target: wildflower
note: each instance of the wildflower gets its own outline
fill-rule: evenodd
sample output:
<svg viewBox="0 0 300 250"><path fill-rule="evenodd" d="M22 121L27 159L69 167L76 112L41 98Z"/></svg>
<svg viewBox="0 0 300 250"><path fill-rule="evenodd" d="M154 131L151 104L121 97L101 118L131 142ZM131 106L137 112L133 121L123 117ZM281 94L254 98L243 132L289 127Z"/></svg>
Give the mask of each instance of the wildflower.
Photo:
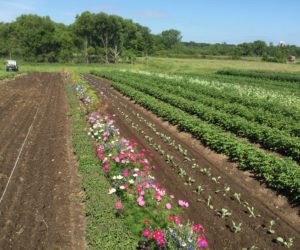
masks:
<svg viewBox="0 0 300 250"><path fill-rule="evenodd" d="M189 203L182 200L178 200L178 205L182 207L189 207Z"/></svg>
<svg viewBox="0 0 300 250"><path fill-rule="evenodd" d="M144 206L145 205L145 201L143 200L143 196L139 196L137 199L137 201L139 205L140 206Z"/></svg>
<svg viewBox="0 0 300 250"><path fill-rule="evenodd" d="M164 237L158 237L157 239L157 243L160 245L164 245L165 243L165 241Z"/></svg>
<svg viewBox="0 0 300 250"><path fill-rule="evenodd" d="M157 230L153 233L155 233L157 239L158 238L163 236L163 234L162 230Z"/></svg>
<svg viewBox="0 0 300 250"><path fill-rule="evenodd" d="M201 248L205 248L209 245L208 244L205 238L200 236L199 235L197 242L197 246Z"/></svg>
<svg viewBox="0 0 300 250"><path fill-rule="evenodd" d="M129 170L127 169L126 168L123 172L123 173L125 177L129 177Z"/></svg>
<svg viewBox="0 0 300 250"><path fill-rule="evenodd" d="M105 166L104 164L103 170L106 174L109 170L109 165L107 163Z"/></svg>
<svg viewBox="0 0 300 250"><path fill-rule="evenodd" d="M175 216L174 219L175 224L180 224L181 220L180 217Z"/></svg>
<svg viewBox="0 0 300 250"><path fill-rule="evenodd" d="M197 232L201 229L203 229L203 226L200 224L195 224L193 227L193 231L196 232Z"/></svg>
<svg viewBox="0 0 300 250"><path fill-rule="evenodd" d="M141 200L138 202L139 206L144 206L145 205L145 201L143 200Z"/></svg>
<svg viewBox="0 0 300 250"><path fill-rule="evenodd" d="M121 201L117 201L115 204L115 208L118 210L119 210L123 208Z"/></svg>
<svg viewBox="0 0 300 250"><path fill-rule="evenodd" d="M147 238L149 237L151 233L149 229L147 229L143 231L143 235L146 239Z"/></svg>
<svg viewBox="0 0 300 250"><path fill-rule="evenodd" d="M122 190L126 189L125 188L125 186L121 185L120 188Z"/></svg>
<svg viewBox="0 0 300 250"><path fill-rule="evenodd" d="M166 207L169 211L172 207L170 203L167 203L166 206Z"/></svg>
<svg viewBox="0 0 300 250"><path fill-rule="evenodd" d="M134 184L134 180L130 179L132 180L129 180L129 184Z"/></svg>
<svg viewBox="0 0 300 250"><path fill-rule="evenodd" d="M184 242L180 242L180 246L183 247L185 247L187 244Z"/></svg>
<svg viewBox="0 0 300 250"><path fill-rule="evenodd" d="M108 193L108 194L112 194L116 192L116 189L115 188L111 188Z"/></svg>

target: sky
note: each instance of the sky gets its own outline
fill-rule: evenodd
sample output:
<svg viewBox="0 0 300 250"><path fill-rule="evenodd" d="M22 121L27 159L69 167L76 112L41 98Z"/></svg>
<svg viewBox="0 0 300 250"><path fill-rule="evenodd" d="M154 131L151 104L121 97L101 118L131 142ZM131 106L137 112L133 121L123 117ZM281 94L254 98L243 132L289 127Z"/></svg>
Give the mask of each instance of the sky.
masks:
<svg viewBox="0 0 300 250"><path fill-rule="evenodd" d="M14 20L22 14L35 14L43 16L49 16L56 22L61 22L67 24L74 22L76 15L86 11L97 13L102 11L111 14L115 14L132 20L150 28L153 34L159 34L161 31L173 28L181 31L183 37L183 41L189 41L215 43L231 43L235 44L257 40L262 40L276 44L283 40L288 44L300 45L300 0L184 0L91 0L0 0L0 22L9 22Z"/></svg>

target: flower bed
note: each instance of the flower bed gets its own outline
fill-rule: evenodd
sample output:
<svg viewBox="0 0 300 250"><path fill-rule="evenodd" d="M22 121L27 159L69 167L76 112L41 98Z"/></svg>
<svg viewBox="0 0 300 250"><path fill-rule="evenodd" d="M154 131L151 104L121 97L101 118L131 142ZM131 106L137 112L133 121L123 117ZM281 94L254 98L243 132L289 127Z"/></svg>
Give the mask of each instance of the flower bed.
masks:
<svg viewBox="0 0 300 250"><path fill-rule="evenodd" d="M83 102L90 127L89 135L96 141L95 146L95 150L101 163L103 172L111 184L111 188L107 192L111 194L116 193L120 200L115 203L116 215L121 217L133 233L140 236L141 241L140 246L142 249L149 248L172 249L190 249L205 248L208 246L204 233L204 227L200 224L193 224L189 222L184 224L180 216L183 210L189 207L188 202L181 200L176 200L173 195L168 195L166 191L157 181L152 175L152 171L155 171L156 166L151 166L146 157L152 155L145 149L139 151L135 140L129 140L120 137L119 130L114 126L114 121L105 111L106 104L92 98L87 93L86 88L81 85L74 85L78 98Z"/></svg>

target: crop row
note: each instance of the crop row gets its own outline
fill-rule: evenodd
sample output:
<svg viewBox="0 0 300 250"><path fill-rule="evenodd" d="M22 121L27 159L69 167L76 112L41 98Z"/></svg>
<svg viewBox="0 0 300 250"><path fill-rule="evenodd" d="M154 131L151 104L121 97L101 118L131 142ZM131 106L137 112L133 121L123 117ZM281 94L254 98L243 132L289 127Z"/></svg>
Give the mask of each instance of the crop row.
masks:
<svg viewBox="0 0 300 250"><path fill-rule="evenodd" d="M271 113L259 108L254 109L237 103L231 103L226 100L213 97L200 93L195 89L191 86L187 87L179 82L176 82L165 79L165 80L154 78L156 77L142 76L134 74L118 72L110 73L100 72L101 76L120 82L124 83L137 82L143 82L144 85L150 86L154 86L158 87L166 92L181 96L189 100L196 101L205 105L232 115L242 117L246 119L251 122L256 122L265 126L276 128L294 136L300 137L300 123L295 121L291 118L285 117L278 114Z"/></svg>
<svg viewBox="0 0 300 250"><path fill-rule="evenodd" d="M300 83L300 76L299 74L281 73L275 72L277 73L272 72L252 71L231 70L230 70L222 70L217 72L217 73L222 75L241 76L250 77L254 78L263 79L268 79L278 81L285 81L297 83Z"/></svg>
<svg viewBox="0 0 300 250"><path fill-rule="evenodd" d="M284 95L280 92L271 92L261 88L257 88L235 85L227 83L210 81L205 81L200 79L194 78L186 78L174 75L160 74L140 71L138 72L133 72L139 75L144 75L158 78L159 79L166 79L174 81L181 83L184 88L192 89L196 92L202 93L206 95L220 99L226 100L232 103L238 103L248 107L254 109L258 108L290 118L294 119L296 121L300 121L300 111L298 103L300 103L299 98L289 95Z"/></svg>
<svg viewBox="0 0 300 250"><path fill-rule="evenodd" d="M277 100L283 97L277 95L270 98L270 96L266 96L262 93L262 89L258 88L257 89L255 94L248 95L243 92L249 92L242 87L237 86L233 87L232 84L228 84L219 82L210 82L192 78L187 78L179 76L173 75L159 74L147 72L143 72L126 71L126 73L130 73L135 74L141 77L148 77L155 81L171 81L175 84L178 84L184 88L192 90L196 93L203 94L217 99L224 100L230 103L235 103L240 104L254 110L259 109L272 113L276 113L279 117L280 120L282 116L290 119L294 119L295 122L300 120L300 109L298 108L292 108L289 106L284 105ZM90 72L96 75L101 72L95 71ZM286 100L289 97L285 97ZM293 107L296 105L291 105Z"/></svg>
<svg viewBox="0 0 300 250"><path fill-rule="evenodd" d="M186 78L194 78L201 79L209 81L216 81L226 83L224 82L229 83L235 85L241 85L247 87L257 87L268 90L277 91L288 93L293 93L298 92L299 94L300 89L300 85L292 82L282 81L278 81L266 79L255 78L247 76L225 75L216 73L212 73L202 72L200 73L179 73L178 75L182 76Z"/></svg>
<svg viewBox="0 0 300 250"><path fill-rule="evenodd" d="M275 151L285 155L290 156L294 159L300 161L300 138L292 138L281 131L277 129L272 129L249 121L243 118L227 114L206 106L198 102L187 100L181 97L161 90L161 88L150 86L141 81L139 83L127 81L125 84L137 89L162 101L170 104L192 115L196 115L201 119L213 124L217 125L236 134L237 135L246 137L253 142L259 142L264 147Z"/></svg>
<svg viewBox="0 0 300 250"><path fill-rule="evenodd" d="M221 128L212 125L200 120L196 117L146 94L136 90L133 88L119 83L113 82L113 86L118 90L149 110L161 117L167 120L173 125L177 125L179 129L190 133L196 138L202 141L203 144L218 152L225 154L233 161L238 163L241 169L249 170L264 181L269 186L279 191L283 191L290 195L293 200L300 200L300 166L291 160L284 158L280 158L268 153L263 152L246 141L240 141L233 135L224 133Z"/></svg>

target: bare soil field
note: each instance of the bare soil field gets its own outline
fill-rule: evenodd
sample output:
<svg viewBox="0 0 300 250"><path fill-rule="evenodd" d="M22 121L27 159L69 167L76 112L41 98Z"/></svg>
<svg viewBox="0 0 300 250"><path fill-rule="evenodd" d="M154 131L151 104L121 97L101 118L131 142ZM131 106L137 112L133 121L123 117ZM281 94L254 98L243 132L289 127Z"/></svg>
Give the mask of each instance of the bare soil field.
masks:
<svg viewBox="0 0 300 250"><path fill-rule="evenodd" d="M64 89L64 82L60 73L31 73L18 78L0 83L0 196L8 186L0 204L0 249L86 249L86 244L84 238L84 217L83 206L80 201L79 178L76 171L76 162L73 157L71 142L70 127L67 114L68 107ZM10 176L15 165L15 169L10 179Z"/></svg>
<svg viewBox="0 0 300 250"><path fill-rule="evenodd" d="M203 224L206 229L207 238L211 249L238 249L256 247L260 249L286 249L276 241L276 236L295 237L292 249L300 249L300 228L299 207L289 204L286 198L277 194L264 186L249 173L238 170L236 165L230 163L226 157L205 148L188 134L180 132L175 127L164 121L128 99L112 88L109 81L94 76L86 75L85 77L101 98L105 98L109 102L108 111L114 118L122 136L137 141L141 148L152 149L151 163L158 167L154 172L155 176L170 193L181 199L189 201L190 206L185 212L184 218ZM196 169L191 168L191 163L172 145L162 138L162 134L173 139L176 145L180 145L187 150L189 158L203 168L210 169L211 176L221 177L214 181L205 174ZM178 163L185 172L195 180L189 183L185 177L178 174L178 170L166 161L166 154L172 155L174 162ZM149 137L153 138L151 145L158 145L165 153L161 155L149 146ZM232 221L242 224L240 233L232 233ZM217 213L224 208L233 213L229 217L223 218ZM275 234L269 234L267 229L271 220L275 221ZM250 211L243 205L246 201L253 210L256 217L251 216ZM208 207L207 197L211 197L213 208ZM194 192L200 184L204 190L200 193ZM241 202L237 201L234 194L240 194ZM224 195L224 189L230 185L230 191Z"/></svg>

